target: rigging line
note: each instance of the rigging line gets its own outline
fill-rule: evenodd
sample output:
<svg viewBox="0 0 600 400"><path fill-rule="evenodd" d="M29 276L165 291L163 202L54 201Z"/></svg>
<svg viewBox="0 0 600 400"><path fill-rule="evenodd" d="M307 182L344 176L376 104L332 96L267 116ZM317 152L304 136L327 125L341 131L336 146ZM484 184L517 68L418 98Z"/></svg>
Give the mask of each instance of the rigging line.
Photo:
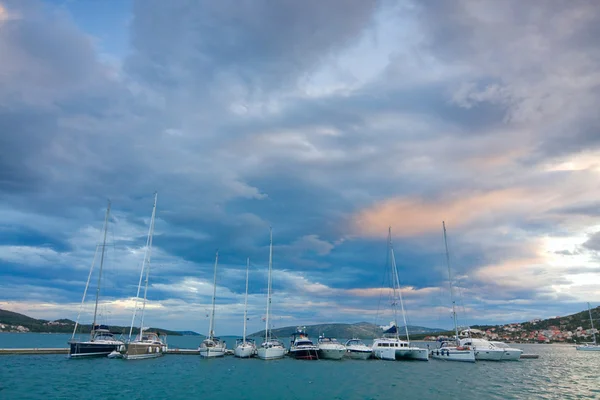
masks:
<svg viewBox="0 0 600 400"><path fill-rule="evenodd" d="M376 326L378 324L379 320L380 313L381 307L381 303L383 295L383 289L385 286L386 276L388 272L387 269L387 265L389 257L389 255L387 249L387 243L386 245L386 265L384 271L382 275L382 282L379 288L379 297L377 311L375 322ZM388 294L389 296L389 291Z"/></svg>

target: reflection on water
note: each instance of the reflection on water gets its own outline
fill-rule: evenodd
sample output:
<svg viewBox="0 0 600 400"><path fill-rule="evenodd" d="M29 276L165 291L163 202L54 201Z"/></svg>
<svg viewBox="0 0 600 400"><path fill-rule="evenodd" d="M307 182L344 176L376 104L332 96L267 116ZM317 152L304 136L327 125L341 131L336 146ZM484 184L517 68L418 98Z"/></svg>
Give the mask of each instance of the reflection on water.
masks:
<svg viewBox="0 0 600 400"><path fill-rule="evenodd" d="M289 358L267 362L256 359L241 360L230 357L212 360L202 360L197 356L166 356L158 359L134 361L99 359L83 360L68 360L65 355L35 356L0 356L0 399L97 398L148 399L331 399L389 399L393 398L438 399L551 399L600 398L598 367L600 363L600 352L577 352L573 346L551 345L515 345L530 353L540 354L540 359L503 362L454 363L436 360L425 362L357 361L352 360L332 361L297 361ZM0 334L0 347L65 347L70 335ZM169 346L174 347L195 348L201 340L197 337L169 337ZM235 338L225 336L230 348Z"/></svg>

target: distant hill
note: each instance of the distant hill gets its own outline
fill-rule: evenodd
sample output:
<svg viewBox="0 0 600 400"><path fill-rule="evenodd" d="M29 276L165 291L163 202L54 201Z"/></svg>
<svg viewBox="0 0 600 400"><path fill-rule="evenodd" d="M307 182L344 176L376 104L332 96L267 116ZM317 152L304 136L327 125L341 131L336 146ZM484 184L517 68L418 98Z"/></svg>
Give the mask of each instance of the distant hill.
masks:
<svg viewBox="0 0 600 400"><path fill-rule="evenodd" d="M181 334L183 336L204 336L196 332L192 331L177 331L177 333Z"/></svg>
<svg viewBox="0 0 600 400"><path fill-rule="evenodd" d="M0 324L5 328L0 327L0 332L8 332L12 331L27 332L50 333L72 333L74 328L75 322L68 319L61 319L53 321L32 318L22 314L6 310L0 309ZM158 332L173 336L182 336L182 333L158 328L149 328L148 331ZM110 326L111 332L121 334L129 333L129 327L115 326ZM91 324L84 324L78 326L78 332L83 333L91 333ZM134 327L133 333L138 333L139 329ZM195 332L187 331L191 334L195 334ZM24 329L18 329L19 326Z"/></svg>
<svg viewBox="0 0 600 400"><path fill-rule="evenodd" d="M323 333L327 336L346 339L355 337L363 339L370 339L380 337L383 333L383 329L377 325L365 322L351 324L343 323L319 324L306 326L306 333L311 337L316 338ZM290 326L271 330L273 335L280 338L289 337L296 331L297 326ZM409 334L418 334L433 333L443 331L443 329L439 329L408 325ZM249 336L264 336L264 330L254 333ZM403 332L404 326L399 329Z"/></svg>

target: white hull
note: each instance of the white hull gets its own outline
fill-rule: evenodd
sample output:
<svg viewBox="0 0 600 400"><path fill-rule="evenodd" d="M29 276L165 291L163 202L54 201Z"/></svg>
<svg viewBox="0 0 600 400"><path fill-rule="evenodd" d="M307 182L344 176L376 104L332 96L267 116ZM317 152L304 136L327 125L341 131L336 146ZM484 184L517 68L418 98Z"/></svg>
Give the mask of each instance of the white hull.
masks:
<svg viewBox="0 0 600 400"><path fill-rule="evenodd" d="M346 350L345 348L335 349L326 349L320 348L319 351L319 358L324 359L341 360L344 356L346 354Z"/></svg>
<svg viewBox="0 0 600 400"><path fill-rule="evenodd" d="M395 351L397 350L394 348L374 348L372 353L375 358L383 360L396 360Z"/></svg>
<svg viewBox="0 0 600 400"><path fill-rule="evenodd" d="M431 358L445 360L450 361L475 362L476 359L474 350L459 350L449 347L451 348L445 348L433 350L429 353Z"/></svg>
<svg viewBox="0 0 600 400"><path fill-rule="evenodd" d="M372 354L372 351L360 351L348 349L346 353L346 357L353 359L365 360L370 358Z"/></svg>
<svg viewBox="0 0 600 400"><path fill-rule="evenodd" d="M249 358L255 355L256 351L256 349L254 346L246 344L247 345L241 345L237 346L234 350L234 356L240 358Z"/></svg>
<svg viewBox="0 0 600 400"><path fill-rule="evenodd" d="M397 360L399 359L427 361L429 360L428 351L429 350L415 347L410 348L396 349L395 356Z"/></svg>
<svg viewBox="0 0 600 400"><path fill-rule="evenodd" d="M583 351L600 351L600 345L583 345L579 346L576 346L576 350Z"/></svg>
<svg viewBox="0 0 600 400"><path fill-rule="evenodd" d="M501 361L504 355L504 351L500 349L493 349L489 348L485 349L481 349L475 348L475 359L478 361Z"/></svg>
<svg viewBox="0 0 600 400"><path fill-rule="evenodd" d="M521 355L523 351L519 349L502 349L504 350L502 358L502 361L516 361L520 360Z"/></svg>
<svg viewBox="0 0 600 400"><path fill-rule="evenodd" d="M286 352L285 348L275 347L267 348L261 347L257 349L257 356L259 359L266 360L280 359L284 357Z"/></svg>
<svg viewBox="0 0 600 400"><path fill-rule="evenodd" d="M226 349L223 347L212 347L208 348L204 347L200 347L199 350L200 357L205 358L211 358L222 357L225 355Z"/></svg>

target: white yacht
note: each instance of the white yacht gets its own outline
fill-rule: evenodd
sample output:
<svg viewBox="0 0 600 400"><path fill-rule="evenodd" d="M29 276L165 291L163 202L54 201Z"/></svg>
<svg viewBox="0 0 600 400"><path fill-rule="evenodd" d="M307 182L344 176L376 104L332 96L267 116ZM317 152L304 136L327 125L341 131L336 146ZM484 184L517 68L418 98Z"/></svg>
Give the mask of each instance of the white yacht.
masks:
<svg viewBox="0 0 600 400"><path fill-rule="evenodd" d="M218 250L215 258L214 271L213 288L212 309L209 326L209 333L205 340L199 345L199 353L202 358L211 358L224 356L226 351L226 343L214 335L215 299L216 301L216 281L217 277L218 255Z"/></svg>
<svg viewBox="0 0 600 400"><path fill-rule="evenodd" d="M375 339L372 346L372 353L375 358L386 360L417 360L428 361L429 357L428 350L411 345L407 325L406 317L395 258L391 237L391 226L388 232L388 249L391 261L392 293L392 306L394 314L394 320L391 328L384 332L384 337ZM401 340L399 336L399 331L397 321L397 305L399 301L403 318L406 340ZM386 334L393 335L386 338Z"/></svg>
<svg viewBox="0 0 600 400"><path fill-rule="evenodd" d="M491 344L498 348L502 349L504 353L501 361L516 361L520 360L521 355L523 352L523 350L516 348L511 347L507 344L503 342L495 341L490 341Z"/></svg>
<svg viewBox="0 0 600 400"><path fill-rule="evenodd" d="M269 265L268 270L268 277L267 300L266 308L265 329L265 340L257 350L256 354L260 359L265 360L282 359L286 353L285 345L280 341L272 337L271 330L269 324L271 300L272 282L272 250L273 246L272 235L272 230L270 227Z"/></svg>
<svg viewBox="0 0 600 400"><path fill-rule="evenodd" d="M75 337L92 275L98 251L98 246L97 246L86 284L80 308L71 339L69 341L69 358L93 357L100 356L106 356L115 351L124 351L124 342L115 338L107 325L97 324L99 298L100 294L100 285L102 281L102 275L104 260L107 233L111 204L109 200L107 207L104 223L103 234L103 240L97 285L96 290L94 313L91 332L88 340L77 340Z"/></svg>
<svg viewBox="0 0 600 400"><path fill-rule="evenodd" d="M494 345L486 339L470 338L466 338L459 341L461 347L469 347L473 349L475 353L475 359L478 361L502 361L504 354L504 350Z"/></svg>
<svg viewBox="0 0 600 400"><path fill-rule="evenodd" d="M333 338L326 337L323 335L321 335L318 340L318 354L321 359L330 359L339 360L343 358L346 353L346 347L340 343L337 339Z"/></svg>
<svg viewBox="0 0 600 400"><path fill-rule="evenodd" d="M249 258L247 259L246 278L246 289L245 300L244 313L243 334L243 338L236 341L236 346L234 350L234 356L241 358L250 358L256 354L256 346L254 340L246 338L247 328L247 313L248 291L249 264Z"/></svg>
<svg viewBox="0 0 600 400"><path fill-rule="evenodd" d="M593 342L591 343L584 343L586 344L576 346L576 350L583 351L600 351L600 345L597 344L596 337L595 333L596 331L593 324L593 320L591 310L590 304L588 301L588 309L590 320L591 326L591 330L593 337Z"/></svg>
<svg viewBox="0 0 600 400"><path fill-rule="evenodd" d="M352 359L359 359L364 360L369 359L372 355L372 348L363 343L361 339L355 338L348 340L345 344L347 351L346 356Z"/></svg>
<svg viewBox="0 0 600 400"><path fill-rule="evenodd" d="M130 360L161 357L167 350L166 342L161 339L157 333L145 331L144 322L145 308L147 300L147 293L148 287L153 236L155 224L157 197L157 193L155 193L153 210L150 225L145 252L140 275L136 297L136 302L132 319L126 351L122 358ZM142 306L139 333L134 340L131 340L137 307L137 302L139 298L144 272L145 274L145 283L144 296ZM111 352L111 358L116 355Z"/></svg>
<svg viewBox="0 0 600 400"><path fill-rule="evenodd" d="M443 342L440 348L431 350L430 355L433 358L451 361L476 362L475 351L468 346L462 346L459 341L456 307L456 303L453 295L450 263L445 222L443 222L443 232L446 255L450 287L450 294L452 305L452 310L455 332L455 343L447 342Z"/></svg>

